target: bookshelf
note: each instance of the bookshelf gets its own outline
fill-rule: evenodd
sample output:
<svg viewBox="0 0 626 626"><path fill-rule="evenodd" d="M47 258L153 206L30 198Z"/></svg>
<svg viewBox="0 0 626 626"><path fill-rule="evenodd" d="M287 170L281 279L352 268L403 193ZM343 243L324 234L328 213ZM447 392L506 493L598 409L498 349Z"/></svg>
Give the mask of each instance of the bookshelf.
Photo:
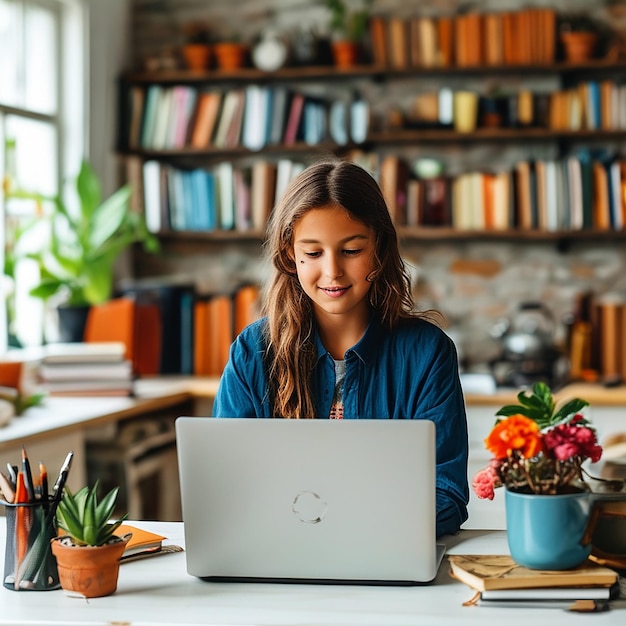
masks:
<svg viewBox="0 0 626 626"><path fill-rule="evenodd" d="M491 128L480 122L473 132L456 133L450 120L424 123L409 117L416 97L443 91L474 90L481 96L492 96L495 87L502 87L508 97L543 96L544 104L556 99L556 92L576 91L580 84L612 82L624 92L614 109L626 111L626 87L622 86L626 63L622 54L573 63L563 61L556 42L553 55L540 57L526 49L526 58L470 61L449 58L447 64L407 61L403 67L391 58L378 59L371 48L371 61L348 69L329 66L288 66L270 73L249 66L236 71L171 69L130 71L119 78L119 119L117 149L133 187L140 190L135 199L135 209L146 209L145 164L154 169L148 186L157 198L151 227L163 243L163 255L149 260L137 250L134 269L137 279L183 275L195 281L201 293L222 293L256 280L266 218L274 198L253 192L252 172L257 168L266 187L279 187L279 167L285 166L293 172L313 159L331 154L357 158L383 182L387 196L420 198L426 193L415 186L419 179L414 167L417 158L432 156L445 164L443 176L448 186L447 214L434 222L422 218L427 213L408 209L391 202L405 255L416 267L434 260L434 275L452 294L468 283L484 300L478 309L464 312L464 296L450 305L453 320L465 333L475 314L483 317L479 333L486 337L480 347L473 328L467 335L469 362L486 362L490 351L487 329L495 316L505 314L510 303L539 292L538 282L523 282L534 270L521 269L524 263L536 268L528 253L551 267L543 272L546 283L552 271L573 272L575 255L617 251L626 237L624 206L619 224L607 212L607 196L615 206L618 193L605 193L601 221L593 217L598 197L588 193L597 182L587 180L585 221L579 200L575 223L538 217L539 202L531 206L533 220L522 222L518 203L516 166L541 161L559 162L578 153L619 155L612 161L622 163L626 157L626 120L624 115L607 125L601 115L590 125L578 111L578 118L570 127L547 116ZM183 87L192 93L220 93L222 108L225 95L255 87L256 91L285 89L325 103L327 116L333 104L359 102L367 123L354 138L347 126L342 134L327 132L307 141L301 128L293 139L285 141L286 111L282 115L283 132L280 140L262 140L251 148L242 140L246 105L236 140L215 142L215 134L223 109L218 110L210 138L193 145L189 128L184 142L152 144L129 140L133 116L132 93L145 95L155 85L164 91ZM214 174L213 187L219 187L218 170L233 191L225 225L220 223L220 206L213 207L212 228L183 220L172 224L170 209L171 180L198 169ZM476 189L476 177L456 195L472 199L472 221L460 223L453 219L452 185L466 175L503 173L509 178L505 217L497 226L485 220L486 204ZM465 267L468 282L438 270L458 258L488 258L501 268L497 278L478 276ZM571 294L589 285L584 272L570 279L569 293L560 290L553 305L558 316L571 309ZM418 288L417 297L432 298L440 309L440 294L427 286ZM613 167L623 198L626 170ZM263 195L263 203L252 211L252 197ZM243 222L233 208L247 205ZM544 192L542 210L555 203ZM398 8L408 28L410 11ZM243 195L235 184L235 177L244 178ZM520 277L511 281L504 280L505 269ZM544 291L552 298L556 290L552 284ZM197 114L192 108L188 122L193 125ZM135 125L142 123L142 115L135 115ZM598 181L604 174L596 167ZM562 210L569 199L559 201Z"/></svg>
<svg viewBox="0 0 626 626"><path fill-rule="evenodd" d="M617 156L612 190L606 191L612 205L601 210L613 212L596 223L588 214L584 222L544 225L535 217L528 233L521 222L517 197L507 201L509 217L494 233L479 220L473 227L457 227L451 215L440 224L408 220L406 215L397 219L403 237L417 240L479 238L513 240L622 239L626 217L622 198L626 184L626 162L618 147L626 143L626 96L626 87L619 81L626 68L626 62L601 59L572 65L560 61L540 64L397 68L368 64L346 69L331 67L287 67L271 73L247 67L235 72L170 70L156 73L135 71L120 78L120 118L118 152L134 164L134 180L145 184L143 170L146 162L169 173L154 176L162 179L159 205L170 204L170 214L161 206L154 230L166 241L176 237L223 240L262 238L263 222L274 200L266 197L266 207L255 211L262 217L247 216L242 224L231 216L220 224L224 208L214 207L215 214L209 223L172 215L171 189L183 188L186 183L172 182L171 177L185 176L187 170L210 172L211 188L235 185L231 202L241 206L233 176L244 178L246 203L255 195L251 163L263 161L268 164L266 185L277 185L277 163L292 163L292 174L315 156L365 154L383 182L383 155L400 154L417 146L470 149L477 146L556 146L560 156L578 146L596 152L610 145ZM458 133L448 124L415 124L405 118L398 127L372 115L373 103L367 101L367 85L384 86L391 92L397 83L455 80L457 85L480 78L510 76L529 80L543 76L558 77L559 86L543 96L550 110L543 120L511 126L487 127L479 124L473 132ZM338 103L349 117L359 99L365 108L364 127L357 132L361 139L354 140L350 128L333 132L332 108ZM294 96L301 95L305 106L313 102L321 119L319 132L307 135L305 113L301 113L296 129L286 138ZM198 117L200 97L209 92L221 100L216 106L211 127L201 145L191 140ZM148 115L149 93L156 88L161 99L154 116L160 118L161 134L157 142L142 137ZM184 114L185 135L174 141L173 95L177 91L184 91L191 102ZM252 125L267 124L253 149L246 137L246 110L258 112L252 116ZM278 89L287 94L286 108L278 116L281 127L276 139L270 139ZM267 97L266 113L248 100L252 90ZM568 121L554 111L562 105L578 112ZM557 104L557 94L577 98L578 105ZM190 205L193 191L181 192L178 204ZM517 178L507 183L509 196L516 194ZM224 163L233 163L230 174L218 174ZM602 100L611 97L611 119ZM395 172L406 179L415 178L411 171ZM600 84L612 92L609 97L600 93ZM586 208L586 213L595 212L595 204ZM598 93L590 96L591 84ZM244 211L256 213L249 205ZM170 102L161 98L170 93Z"/></svg>

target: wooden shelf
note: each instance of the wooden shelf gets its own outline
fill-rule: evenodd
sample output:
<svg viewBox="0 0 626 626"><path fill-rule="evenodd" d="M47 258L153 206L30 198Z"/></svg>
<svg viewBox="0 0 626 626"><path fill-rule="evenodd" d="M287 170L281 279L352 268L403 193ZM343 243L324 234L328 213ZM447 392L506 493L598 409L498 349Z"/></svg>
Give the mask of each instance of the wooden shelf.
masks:
<svg viewBox="0 0 626 626"><path fill-rule="evenodd" d="M164 160L174 158L223 157L232 158L248 156L292 154L300 154L313 155L345 152L354 149L370 149L374 146L387 145L428 144L460 144L479 143L560 141L575 142L626 142L626 130L591 130L561 131L532 127L528 128L481 128L469 133L459 133L449 129L396 129L384 132L372 132L363 144L350 143L345 145L339 145L331 141L326 141L311 145L301 142L288 145L265 145L261 151L252 151L242 146L227 148L208 147L200 149L189 147L181 149L165 149L155 150L142 148L122 150L119 154L140 156L146 158Z"/></svg>
<svg viewBox="0 0 626 626"><path fill-rule="evenodd" d="M226 82L236 82L240 83L257 82L307 81L356 79L360 78L384 81L391 79L435 76L518 75L564 74L594 72L626 72L626 62L601 59L596 59L585 63L573 64L558 62L542 65L519 65L479 66L461 67L457 66L443 67L398 69L367 64L345 69L329 66L316 66L286 67L274 72L267 72L253 68L244 68L235 72L227 72L215 69L198 72L187 70L171 70L155 72L138 72L126 74L122 79L125 83L142 84L222 84Z"/></svg>
<svg viewBox="0 0 626 626"><path fill-rule="evenodd" d="M400 226L398 230L400 238L404 240L439 241L453 240L468 241L478 240L555 242L568 241L616 241L626 239L626 230L617 231L581 230L577 231L563 230L551 232L532 230L526 230L512 229L499 231L473 230L462 230L446 227L416 227ZM263 241L264 233L259 231L216 230L212 231L164 231L157 234L162 241L213 241L217 242L240 241Z"/></svg>

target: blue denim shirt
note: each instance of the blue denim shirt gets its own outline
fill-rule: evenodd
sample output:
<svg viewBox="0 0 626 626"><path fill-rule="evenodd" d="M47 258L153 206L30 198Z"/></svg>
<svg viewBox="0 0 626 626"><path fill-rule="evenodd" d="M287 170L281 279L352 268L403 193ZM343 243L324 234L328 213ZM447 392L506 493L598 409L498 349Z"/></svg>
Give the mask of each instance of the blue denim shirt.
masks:
<svg viewBox="0 0 626 626"><path fill-rule="evenodd" d="M346 371L344 390L344 419L372 418L387 419L430 419L436 424L437 457L437 536L455 533L466 519L469 494L467 477L468 439L465 405L459 378L456 350L452 341L441 329L423 319L403 319L392 332L384 328L374 317L361 340L345 353ZM214 404L213 415L217 417L272 417L268 394L267 373L264 363L264 342L262 330L266 320L260 319L243 330L231 346L230 357L222 376ZM335 378L333 359L315 335L318 359L312 374L312 387L318 416L327 418L330 414Z"/></svg>

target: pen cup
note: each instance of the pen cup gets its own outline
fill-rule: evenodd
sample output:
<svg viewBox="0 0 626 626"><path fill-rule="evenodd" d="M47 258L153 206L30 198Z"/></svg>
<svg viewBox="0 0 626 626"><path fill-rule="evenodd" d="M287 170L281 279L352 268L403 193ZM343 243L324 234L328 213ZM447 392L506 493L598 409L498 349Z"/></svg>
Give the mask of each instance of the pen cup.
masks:
<svg viewBox="0 0 626 626"><path fill-rule="evenodd" d="M5 588L17 591L40 591L56 589L60 587L56 561L51 550L50 542L57 534L55 516L48 513L51 502L39 502L14 504L2 502L6 508L6 545L3 584Z"/></svg>

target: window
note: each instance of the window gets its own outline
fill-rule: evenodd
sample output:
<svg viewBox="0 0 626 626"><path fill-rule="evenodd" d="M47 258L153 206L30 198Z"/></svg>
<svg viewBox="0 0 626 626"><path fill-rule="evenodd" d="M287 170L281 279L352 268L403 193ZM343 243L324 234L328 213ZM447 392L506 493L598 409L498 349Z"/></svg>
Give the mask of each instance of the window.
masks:
<svg viewBox="0 0 626 626"><path fill-rule="evenodd" d="M44 339L45 311L43 302L29 296L28 291L39 279L37 264L24 256L31 248L41 245L47 235L37 217L42 207L32 200L7 197L7 193L19 189L48 196L56 195L69 175L78 168L69 166L83 150L80 141L83 116L83 73L77 59L83 55L84 46L79 43L82 31L82 10L80 0L0 0L0 147L0 170L3 182L3 194L0 198L0 205L3 211L0 229L4 259L0 259L5 270L2 284L6 307L0 307L0 353L8 344L15 346L39 345Z"/></svg>

